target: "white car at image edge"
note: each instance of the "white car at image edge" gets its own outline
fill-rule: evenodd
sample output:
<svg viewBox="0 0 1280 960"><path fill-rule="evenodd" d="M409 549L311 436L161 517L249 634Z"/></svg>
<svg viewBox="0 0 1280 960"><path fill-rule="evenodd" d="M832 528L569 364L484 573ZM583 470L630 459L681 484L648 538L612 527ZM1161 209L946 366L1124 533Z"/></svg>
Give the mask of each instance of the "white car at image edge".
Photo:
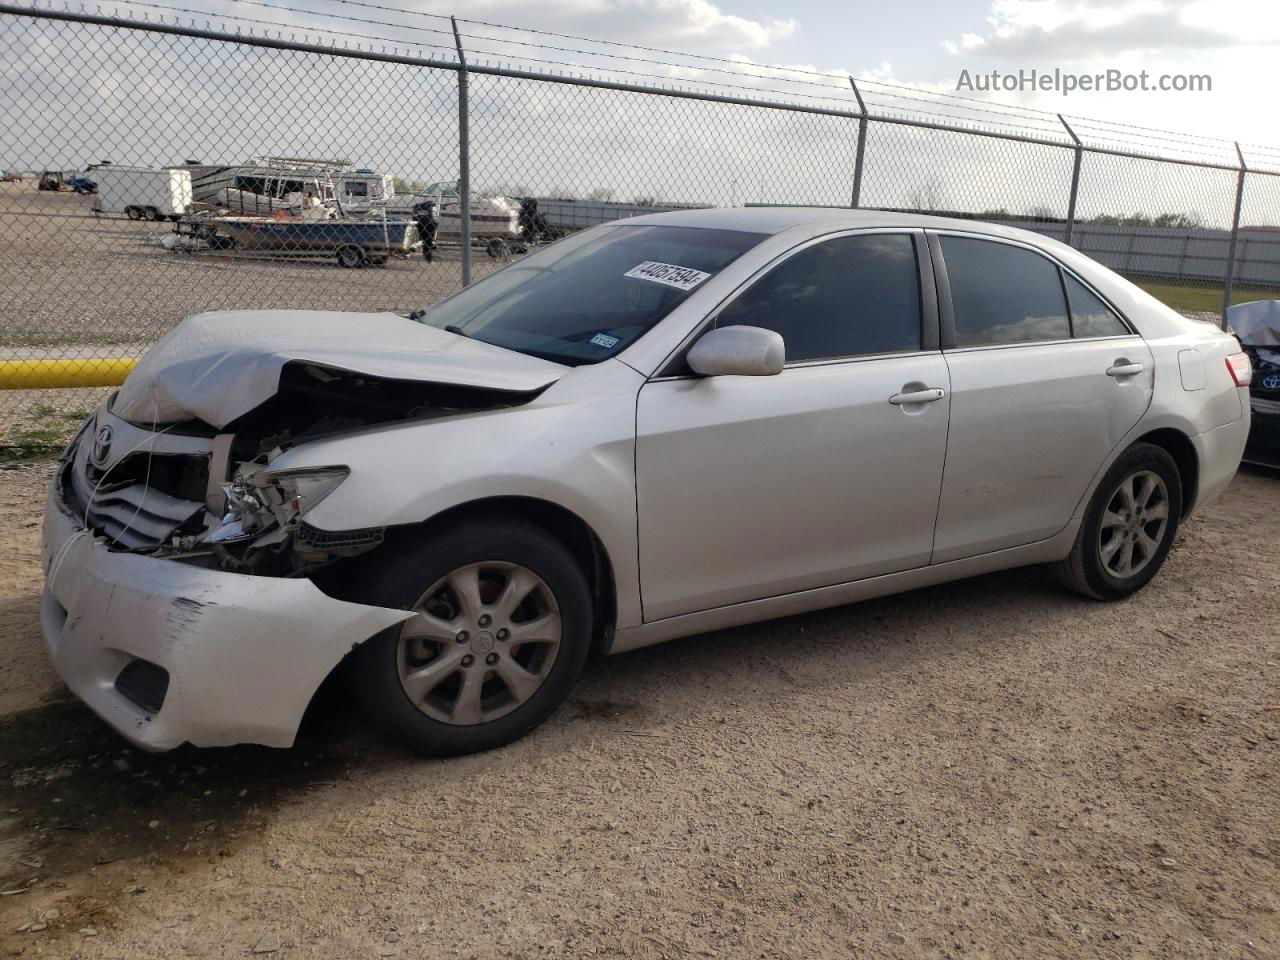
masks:
<svg viewBox="0 0 1280 960"><path fill-rule="evenodd" d="M1249 361L1232 335L1180 315L1074 249L1032 233L974 222L877 212L793 209L690 211L641 217L583 231L527 256L444 301L412 315L287 311L222 312L190 317L160 341L79 432L56 469L45 514L42 626L53 662L71 690L129 740L146 749L255 743L288 747L320 683L341 667L380 726L411 748L444 755L493 748L529 732L564 700L592 652L617 653L660 641L1029 564L1050 564L1065 584L1097 600L1123 599L1157 574L1181 522L1224 490L1238 466L1249 427Z"/></svg>

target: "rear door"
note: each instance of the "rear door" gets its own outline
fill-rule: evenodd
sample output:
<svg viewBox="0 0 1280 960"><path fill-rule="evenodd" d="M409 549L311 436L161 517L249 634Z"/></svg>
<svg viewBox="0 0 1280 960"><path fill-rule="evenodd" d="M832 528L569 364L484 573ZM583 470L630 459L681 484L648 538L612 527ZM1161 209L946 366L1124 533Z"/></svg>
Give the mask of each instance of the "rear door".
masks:
<svg viewBox="0 0 1280 960"><path fill-rule="evenodd" d="M933 554L935 564L1029 543L1052 536L1065 526L1100 465L1150 406L1153 384L1153 360L1145 343L1087 284L1033 247L1012 241L960 234L930 233L930 245L942 268L938 277L942 339L952 386L951 422Z"/></svg>

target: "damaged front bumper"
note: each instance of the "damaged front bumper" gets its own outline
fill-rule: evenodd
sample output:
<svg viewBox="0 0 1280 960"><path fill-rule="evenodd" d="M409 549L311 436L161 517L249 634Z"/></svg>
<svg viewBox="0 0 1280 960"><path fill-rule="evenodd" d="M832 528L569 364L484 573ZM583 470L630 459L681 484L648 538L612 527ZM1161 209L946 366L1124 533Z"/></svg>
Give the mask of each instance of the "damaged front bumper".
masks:
<svg viewBox="0 0 1280 960"><path fill-rule="evenodd" d="M44 517L43 562L46 578L41 615L43 633L55 668L73 692L129 741L146 750L165 750L188 742L201 747L251 743L282 747L291 745L306 707L321 682L354 646L411 616L409 612L331 599L308 579L264 577L208 569L178 561L114 550L81 523L62 499L64 461L51 484Z"/></svg>

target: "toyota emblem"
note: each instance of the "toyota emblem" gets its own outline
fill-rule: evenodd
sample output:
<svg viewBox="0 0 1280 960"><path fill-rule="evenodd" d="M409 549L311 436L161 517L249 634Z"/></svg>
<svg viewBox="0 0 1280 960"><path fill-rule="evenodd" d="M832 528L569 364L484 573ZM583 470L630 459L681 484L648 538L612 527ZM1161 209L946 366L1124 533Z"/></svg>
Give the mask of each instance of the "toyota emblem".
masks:
<svg viewBox="0 0 1280 960"><path fill-rule="evenodd" d="M108 425L102 425L95 434L92 450L92 458L95 464L99 466L105 465L110 452L113 436L112 428Z"/></svg>
<svg viewBox="0 0 1280 960"><path fill-rule="evenodd" d="M1275 390L1280 389L1280 374L1270 374L1262 379L1262 387L1267 390Z"/></svg>

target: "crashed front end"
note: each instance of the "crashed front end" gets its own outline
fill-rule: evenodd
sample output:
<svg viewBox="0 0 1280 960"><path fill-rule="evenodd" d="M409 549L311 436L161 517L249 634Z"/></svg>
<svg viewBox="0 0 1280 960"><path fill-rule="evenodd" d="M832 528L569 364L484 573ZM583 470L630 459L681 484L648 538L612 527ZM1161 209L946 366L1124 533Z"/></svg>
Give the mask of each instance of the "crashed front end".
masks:
<svg viewBox="0 0 1280 960"><path fill-rule="evenodd" d="M188 742L198 746L223 746L246 742L289 747L312 695L327 674L352 647L407 617L408 613L333 599L307 579L273 579L229 572L113 548L110 542L86 528L59 490L74 464L67 462L52 486L45 514L44 562L47 579L40 612L43 632L55 667L73 692L133 744L146 749L165 750Z"/></svg>
<svg viewBox="0 0 1280 960"><path fill-rule="evenodd" d="M288 746L318 685L352 649L411 614L361 603L347 567L373 559L384 538L383 528L321 529L306 522L309 511L348 477L347 463L304 470L274 469L279 457L310 441L376 431L382 427L499 409L528 402L563 373L564 367L451 334L394 314L320 311L224 311L188 317L144 355L119 391L90 418L64 454L52 481L45 514L42 627L53 662L70 689L133 743L148 749L252 743Z"/></svg>
<svg viewBox="0 0 1280 960"><path fill-rule="evenodd" d="M288 747L316 687L353 647L409 615L328 596L305 574L337 557L375 546L381 530L343 537L304 526L301 492L287 503L275 501L285 490L262 477L259 463L240 475L228 462L232 446L227 435L149 431L116 417L104 404L69 448L51 483L45 513L43 555L46 584L42 600L42 629L55 667L71 690L125 737L142 748L161 750L182 745L217 746L248 742Z"/></svg>
<svg viewBox="0 0 1280 960"><path fill-rule="evenodd" d="M284 452L310 439L407 419L426 419L516 402L518 395L462 387L386 381L300 362L284 366L271 398L219 429L199 420L143 425L120 416L109 400L90 418L63 456L50 487L44 525L42 627L53 662L71 690L134 744L147 749L251 743L290 746L309 701L326 675L356 646L410 614L342 599L316 585L337 566L380 547L384 529L323 530L306 523L307 512L347 477L346 465L304 470L272 470L272 463Z"/></svg>

